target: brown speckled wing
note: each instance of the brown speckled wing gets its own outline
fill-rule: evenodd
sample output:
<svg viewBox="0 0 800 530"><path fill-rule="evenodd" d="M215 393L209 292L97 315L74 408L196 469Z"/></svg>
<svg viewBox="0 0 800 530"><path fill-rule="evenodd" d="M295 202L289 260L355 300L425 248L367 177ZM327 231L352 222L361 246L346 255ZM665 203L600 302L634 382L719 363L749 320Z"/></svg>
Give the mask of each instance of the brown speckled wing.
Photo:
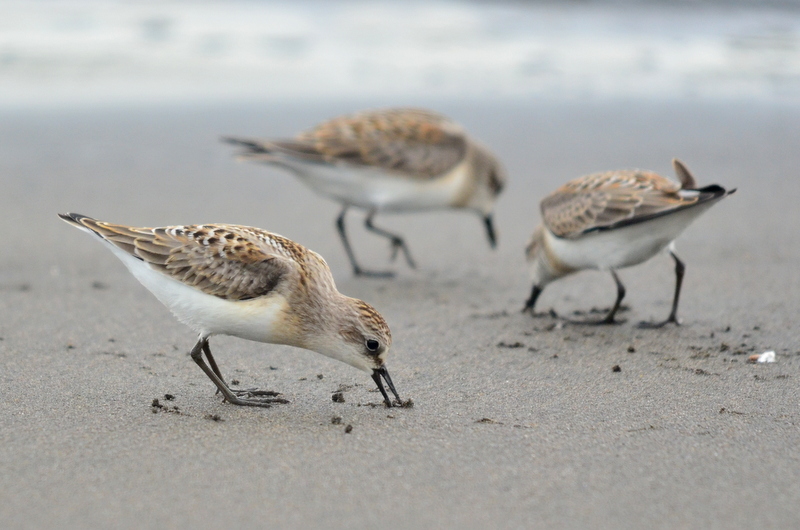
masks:
<svg viewBox="0 0 800 530"><path fill-rule="evenodd" d="M681 185L652 172L632 170L592 174L569 182L541 201L542 221L555 236L567 238L576 237L589 230L607 228L622 222L627 223L695 203L698 199L697 195L680 194Z"/></svg>
<svg viewBox="0 0 800 530"><path fill-rule="evenodd" d="M445 117L429 111L414 109L384 109L343 116L327 121L297 136L295 140L271 142L276 148L292 156L331 163L346 163L363 166L371 166L399 172L412 178L429 179L441 175L462 161L467 151L467 138L459 126Z"/></svg>
<svg viewBox="0 0 800 530"><path fill-rule="evenodd" d="M148 263L157 270L205 293L232 301L253 299L271 293L286 275L303 266L300 262L307 252L303 247L283 237L255 228L230 225L198 225L155 228L135 228L98 221L87 217L72 218L132 255Z"/></svg>

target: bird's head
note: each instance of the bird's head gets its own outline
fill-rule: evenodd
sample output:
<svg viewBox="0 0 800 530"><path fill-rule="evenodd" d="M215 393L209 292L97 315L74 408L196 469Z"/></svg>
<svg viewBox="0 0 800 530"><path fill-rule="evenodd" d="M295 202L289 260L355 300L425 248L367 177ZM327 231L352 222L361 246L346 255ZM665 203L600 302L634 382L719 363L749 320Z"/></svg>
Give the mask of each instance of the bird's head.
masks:
<svg viewBox="0 0 800 530"><path fill-rule="evenodd" d="M402 403L386 368L385 361L392 344L391 332L383 317L370 305L358 299L345 298L346 307L343 308L342 316L337 325L337 329L333 331L335 339L324 344L317 345L314 349L319 352L348 364L370 374L381 392L387 406L393 406L383 385L384 381L397 400Z"/></svg>
<svg viewBox="0 0 800 530"><path fill-rule="evenodd" d="M496 247L497 239L493 221L493 213L496 200L506 185L507 179L505 170L493 153L487 148L476 143L473 147L473 167L475 187L466 206L478 212L483 218L489 241L492 248Z"/></svg>

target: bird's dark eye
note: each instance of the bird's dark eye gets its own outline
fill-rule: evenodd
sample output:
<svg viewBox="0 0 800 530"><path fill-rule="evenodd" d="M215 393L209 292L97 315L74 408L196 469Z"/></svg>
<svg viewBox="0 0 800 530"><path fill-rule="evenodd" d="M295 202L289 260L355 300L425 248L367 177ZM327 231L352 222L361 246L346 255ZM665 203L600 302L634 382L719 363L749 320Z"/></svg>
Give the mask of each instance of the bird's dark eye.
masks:
<svg viewBox="0 0 800 530"><path fill-rule="evenodd" d="M369 351L372 352L376 352L380 346L380 343L376 340L372 339L368 339L366 342L366 346Z"/></svg>

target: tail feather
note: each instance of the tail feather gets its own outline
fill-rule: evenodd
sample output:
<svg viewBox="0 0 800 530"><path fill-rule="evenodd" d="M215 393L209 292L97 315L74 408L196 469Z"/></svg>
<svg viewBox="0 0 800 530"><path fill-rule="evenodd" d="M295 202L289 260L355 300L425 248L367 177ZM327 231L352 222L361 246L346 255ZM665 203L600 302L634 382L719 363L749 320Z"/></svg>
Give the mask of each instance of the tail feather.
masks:
<svg viewBox="0 0 800 530"><path fill-rule="evenodd" d="M322 163L328 161L326 155L318 150L314 142L293 139L285 140L264 140L229 137L222 137L221 141L244 148L236 154L236 159L242 161L248 161L281 165L291 168L296 162L307 162Z"/></svg>
<svg viewBox="0 0 800 530"><path fill-rule="evenodd" d="M95 219L81 214L73 213L67 213L65 214L59 213L58 216L67 223L75 227L84 231L100 235L97 231L92 228L86 223L91 222L97 222Z"/></svg>
<svg viewBox="0 0 800 530"><path fill-rule="evenodd" d="M242 148L235 156L236 161L244 161L266 163L277 163L279 158L275 156L275 146L269 142L250 139L227 137L221 137L222 141Z"/></svg>
<svg viewBox="0 0 800 530"><path fill-rule="evenodd" d="M682 162L676 158L673 158L672 162L674 170L681 183L681 188L685 190L692 189L696 189L697 185L695 178Z"/></svg>
<svg viewBox="0 0 800 530"><path fill-rule="evenodd" d="M220 137L223 142L241 147L247 148L249 153L270 153L271 151L268 146L269 144L257 140L233 137Z"/></svg>
<svg viewBox="0 0 800 530"><path fill-rule="evenodd" d="M95 235L130 254L135 256L136 247L134 243L135 239L143 235L143 233L132 227L110 224L81 214L73 213L62 214L58 213L59 217L66 222L71 225L82 230Z"/></svg>

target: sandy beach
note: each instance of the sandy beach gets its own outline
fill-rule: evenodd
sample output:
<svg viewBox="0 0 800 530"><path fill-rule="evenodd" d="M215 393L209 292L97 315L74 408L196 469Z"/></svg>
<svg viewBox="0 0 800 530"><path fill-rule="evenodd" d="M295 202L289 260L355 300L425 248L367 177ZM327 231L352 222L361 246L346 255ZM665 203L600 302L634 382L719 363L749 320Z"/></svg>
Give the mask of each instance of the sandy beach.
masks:
<svg viewBox="0 0 800 530"><path fill-rule="evenodd" d="M332 224L339 208L278 170L234 162L221 134L284 136L332 115L370 105L340 100L309 104L256 104L4 111L0 117L0 218L7 229L0 261L0 419L0 517L5 528L160 528L269 526L279 528L530 528L535 527L788 528L800 525L800 436L799 235L798 185L800 110L793 105L667 101L422 101L457 119L501 156L511 180L498 205L499 250L489 252L478 216L452 212L377 217L382 226L405 235L420 269L411 271L400 261L388 266L388 245L362 229L360 213L349 218L355 248L365 265L396 269L395 280L354 279ZM254 225L278 232L316 250L328 260L341 292L369 301L384 314L395 339L388 365L400 394L415 401L412 409L385 409L367 375L314 353L223 337L214 339L216 357L229 379L282 392L292 403L260 411L226 405L187 354L195 339L106 249L55 217L67 210L115 222L142 226L211 222ZM620 273L628 289L626 324L592 329L519 314L530 287L522 249L539 216L538 200L569 178L599 170L638 166L671 175L671 157L681 157L702 184L718 183L739 190L699 219L678 241L678 252L688 266L677 327L641 331L634 323L667 316L673 287L673 265L666 255ZM587 271L549 286L538 305L568 315L613 303L614 285L608 274ZM748 355L776 350L775 364L748 364ZM330 400L340 390L345 403Z"/></svg>

